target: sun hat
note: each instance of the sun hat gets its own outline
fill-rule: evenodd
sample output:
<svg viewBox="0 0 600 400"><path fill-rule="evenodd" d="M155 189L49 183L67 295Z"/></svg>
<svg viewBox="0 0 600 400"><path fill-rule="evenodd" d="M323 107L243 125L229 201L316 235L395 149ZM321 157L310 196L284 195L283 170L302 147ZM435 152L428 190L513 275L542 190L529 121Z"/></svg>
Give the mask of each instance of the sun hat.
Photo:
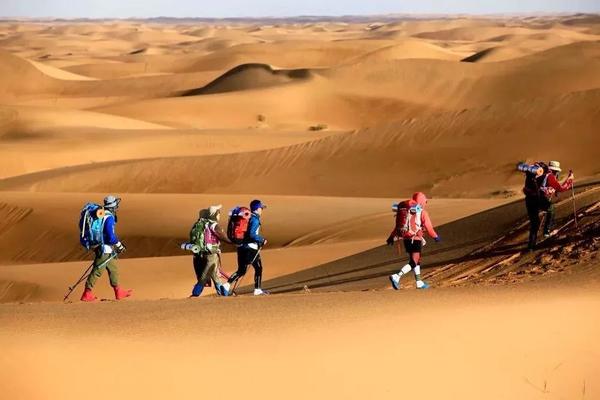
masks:
<svg viewBox="0 0 600 400"><path fill-rule="evenodd" d="M104 198L104 207L107 208L116 208L118 207L121 200L121 198L119 198L113 195L109 195Z"/></svg>
<svg viewBox="0 0 600 400"><path fill-rule="evenodd" d="M219 213L222 208L222 205L214 205L209 207L208 212L210 217L213 217L217 215L217 213Z"/></svg>
<svg viewBox="0 0 600 400"><path fill-rule="evenodd" d="M560 162L556 161L550 161L548 165L548 167L549 169L554 171L561 172L562 170L560 167Z"/></svg>

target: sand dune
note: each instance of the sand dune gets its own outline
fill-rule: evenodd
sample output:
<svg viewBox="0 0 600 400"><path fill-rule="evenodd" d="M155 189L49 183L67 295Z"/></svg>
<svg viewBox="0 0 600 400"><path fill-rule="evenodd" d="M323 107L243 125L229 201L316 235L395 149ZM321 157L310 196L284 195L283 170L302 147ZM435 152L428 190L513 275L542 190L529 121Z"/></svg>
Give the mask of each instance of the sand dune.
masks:
<svg viewBox="0 0 600 400"><path fill-rule="evenodd" d="M354 87L354 91L383 96L393 93L402 100L454 109L467 108L496 103L511 102L523 99L567 93L598 88L600 84L597 72L598 66L597 54L600 50L599 42L581 42L548 50L517 59L488 65L481 65L469 63L460 63L438 60L398 60L372 64L367 62L337 68L326 74L333 83L339 85L350 80L363 83ZM588 60L581 64L582 59Z"/></svg>
<svg viewBox="0 0 600 400"><path fill-rule="evenodd" d="M97 111L130 117L157 123L175 124L204 129L216 126L228 128L246 128L250 126L256 126L259 115L264 116L266 125L281 130L306 130L313 126L325 124L332 129L349 130L368 125L374 120L395 120L417 116L428 110L426 106L390 98L342 92L328 80L314 73L311 80L282 78L287 83L256 90L244 90L244 73L241 81L226 80L234 85L227 88L237 91L201 96L155 99L96 108ZM268 83L282 82L268 73L266 77L261 73ZM149 114L148 110L156 107L162 112ZM237 109L236 114L228 111L233 107ZM287 102L281 103L282 97ZM252 81L254 85L260 83Z"/></svg>
<svg viewBox="0 0 600 400"><path fill-rule="evenodd" d="M596 55L600 48L597 42L572 44L525 57L491 65L477 65L439 60L393 59L394 48L380 50L361 57L350 64L327 70L313 70L315 80L263 91L257 101L255 93L244 93L252 85L272 86L283 81L260 69L261 79L251 75L246 67L232 70L237 79L227 75L219 79L218 84L226 79L228 92L239 91L228 96L204 97L185 100L177 99L161 99L98 109L102 111L158 123L178 120L182 112L187 123L194 122L192 126L205 128L215 125L237 128L250 124L261 113L281 127L294 123L295 129L321 123L344 129L358 128L372 125L371 121L395 121L420 116L425 109L435 112L441 109L461 110L497 103L505 103L545 96L556 96L600 87L597 71L600 67ZM240 105L240 112L233 116L227 110ZM150 113L146 110L156 107L162 109L162 114ZM280 105L279 98L287 98L286 104ZM377 61L381 57L389 57L382 61ZM575 60L588 60L583 63Z"/></svg>
<svg viewBox="0 0 600 400"><path fill-rule="evenodd" d="M183 192L244 193L255 191L263 193L305 195L349 195L360 193L366 196L392 197L400 191L424 190L440 196L490 196L493 192L517 191L522 176L512 173L515 160L543 158L548 151L584 176L598 174L594 160L596 131L600 93L595 90L557 97L448 113L369 128L349 135L335 136L308 143L256 153L194 158L169 158L88 166L47 172L0 181L0 188L14 190L58 191ZM217 172L224 162L232 162L238 169L198 177L192 182L185 178L190 170L205 166ZM299 169L305 174L290 182L289 176ZM407 146L413 146L420 151L406 151ZM464 158L456 158L457 150L464 154ZM540 132L546 140L540 144ZM489 145L491 140L496 140L492 149ZM110 174L104 172L110 166Z"/></svg>
<svg viewBox="0 0 600 400"><path fill-rule="evenodd" d="M296 81L300 81L310 79L311 75L310 71L306 69L286 70L275 70L272 66L263 64L244 64L236 67L203 87L185 92L181 95L187 96L233 92L255 89L266 88Z"/></svg>
<svg viewBox="0 0 600 400"><path fill-rule="evenodd" d="M51 77L56 79L69 80L94 80L94 78L76 74L54 67L30 60L31 63L38 69L45 74Z"/></svg>
<svg viewBox="0 0 600 400"><path fill-rule="evenodd" d="M350 64L361 61L374 62L378 60L383 61L407 59L429 59L456 60L461 58L462 54L454 52L445 48L423 41L411 39L404 39L398 43L378 49L360 56L345 63Z"/></svg>
<svg viewBox="0 0 600 400"><path fill-rule="evenodd" d="M25 60L4 51L0 50L0 99L7 96L24 95L36 93L39 94L49 91L56 90L57 86L53 80L33 65ZM20 79L13 79L17 75Z"/></svg>
<svg viewBox="0 0 600 400"><path fill-rule="evenodd" d="M61 398L236 396L270 398L441 398L481 399L597 398L598 389L598 262L598 128L600 121L600 30L597 15L412 17L403 16L228 20L0 21L0 304L0 347L0 383L3 395L16 399ZM242 283L237 298L215 298L209 288L200 299L186 299L194 282L190 256L179 248L200 208L221 202L226 209L261 197L267 204L262 232L270 240L264 251L264 287L274 291L272 297L251 298L252 272ZM77 279L91 260L78 243L77 216L83 203L100 200L110 192L123 197L117 232L129 248L120 261L123 286L135 288L135 297L116 303L59 304L65 289ZM560 232L532 253L521 253L528 232L520 192L523 175L514 171L517 161L561 160L564 171L575 169L576 191L559 197L556 209ZM403 253L382 244L392 228L391 202L409 197L417 189L431 197L428 207L443 241L426 245L422 275L434 288L426 292L413 290L415 280L404 278L400 292L391 291L387 276L405 262ZM234 248L226 246L223 259L226 272L236 269ZM109 370L107 385L88 382L91 372ZM104 300L113 297L105 276L94 290ZM577 225L572 218L574 205L579 210Z"/></svg>
<svg viewBox="0 0 600 400"><path fill-rule="evenodd" d="M33 113L33 118L17 123L13 122L20 120L13 108L6 108L16 114L5 113L0 128L0 143L4 148L3 158L0 162L3 177L15 176L57 168L70 167L92 163L161 157L168 151L173 156L192 156L236 153L282 147L319 139L330 135L343 134L343 132L331 131L320 132L294 131L281 132L273 130L257 121L250 133L246 129L228 130L166 129L163 125L155 129L140 128L142 122L123 118L123 125L129 125L132 129L116 129L102 127L102 123L120 121L114 117L96 113L82 113L66 112L65 115L75 115L82 118L81 122L72 121L79 124L87 120L89 127L71 126L61 118L56 118L58 109L46 109L44 114ZM28 154L31 160L25 164L22 154ZM63 146L67 142L71 146Z"/></svg>

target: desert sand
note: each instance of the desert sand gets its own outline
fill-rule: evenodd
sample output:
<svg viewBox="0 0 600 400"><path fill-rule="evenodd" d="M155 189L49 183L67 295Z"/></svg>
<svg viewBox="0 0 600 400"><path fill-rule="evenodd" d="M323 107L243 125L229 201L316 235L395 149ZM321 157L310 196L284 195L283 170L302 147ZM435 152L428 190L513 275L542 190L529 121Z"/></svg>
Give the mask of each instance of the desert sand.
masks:
<svg viewBox="0 0 600 400"><path fill-rule="evenodd" d="M367 20L205 21L184 20L54 21L0 21L0 389L7 399L247 397L251 398L600 399L600 280L599 237L600 17L593 15L523 17L463 17ZM250 296L251 270L234 298L215 297L211 287L198 299L187 299L194 281L190 255L179 248L201 208L223 203L225 211L256 198L265 201L264 234L270 241L264 252L264 285L273 295L257 298ZM79 210L86 201L100 202L110 192L123 198L117 231L129 248L120 261L123 286L135 288L133 297L115 303L105 275L98 283L96 304L80 304L81 287L64 304L61 297L91 261L77 239ZM576 173L575 222L571 192L557 199L557 234L533 254L523 252L527 229L517 162L556 159ZM422 273L433 289L416 292L412 275L404 278L400 292L391 290L387 276L404 265L405 254L383 244L393 226L392 203L409 198L414 191L427 192L429 212L444 241L426 244ZM236 269L234 248L225 245L224 270L230 273Z"/></svg>

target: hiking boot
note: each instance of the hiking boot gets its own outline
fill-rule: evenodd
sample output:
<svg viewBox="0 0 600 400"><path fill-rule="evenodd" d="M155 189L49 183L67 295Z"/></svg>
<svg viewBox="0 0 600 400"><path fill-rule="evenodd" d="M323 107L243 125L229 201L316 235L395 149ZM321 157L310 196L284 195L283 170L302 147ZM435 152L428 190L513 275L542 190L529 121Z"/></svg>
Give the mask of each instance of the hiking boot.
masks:
<svg viewBox="0 0 600 400"><path fill-rule="evenodd" d="M133 290L131 289L123 289L119 286L114 286L116 287L113 287L115 295L115 299L118 300L131 296Z"/></svg>
<svg viewBox="0 0 600 400"><path fill-rule="evenodd" d="M195 284L193 288L192 293L190 296L191 297L199 297L201 294L205 286L198 283L196 284Z"/></svg>
<svg viewBox="0 0 600 400"><path fill-rule="evenodd" d="M269 292L265 291L260 288L256 288L253 293L255 297L256 296L266 295L270 294Z"/></svg>
<svg viewBox="0 0 600 400"><path fill-rule="evenodd" d="M394 290L399 290L400 288L400 276L397 274L393 274L389 276L392 286Z"/></svg>
<svg viewBox="0 0 600 400"><path fill-rule="evenodd" d="M428 289L429 287L429 285L425 282L421 280L419 280L418 282L417 280L416 287L418 289Z"/></svg>
<svg viewBox="0 0 600 400"><path fill-rule="evenodd" d="M226 284L223 284L218 287L218 291L220 295L225 297L229 296L230 284L228 283L224 283Z"/></svg>
<svg viewBox="0 0 600 400"><path fill-rule="evenodd" d="M85 288L85 289L80 300L86 302L92 302L98 299L97 298L97 297L93 295L92 291L93 290L89 288Z"/></svg>

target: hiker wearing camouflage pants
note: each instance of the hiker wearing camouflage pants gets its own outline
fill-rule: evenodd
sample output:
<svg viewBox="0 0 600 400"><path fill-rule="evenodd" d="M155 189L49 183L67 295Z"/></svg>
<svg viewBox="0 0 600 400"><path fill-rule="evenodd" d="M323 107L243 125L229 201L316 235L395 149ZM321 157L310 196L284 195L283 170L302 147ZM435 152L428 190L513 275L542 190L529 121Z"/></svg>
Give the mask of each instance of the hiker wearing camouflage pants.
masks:
<svg viewBox="0 0 600 400"><path fill-rule="evenodd" d="M221 241L231 243L226 234L219 225L221 211L222 205L216 205L200 211L199 218L190 231L190 242L198 247L198 253L194 254L193 261L194 270L196 275L197 281L192 290L191 297L199 297L205 287L212 281L215 286L218 295L228 296L230 287L229 283L222 283L219 275L220 271L220 256L221 252L220 245Z"/></svg>

